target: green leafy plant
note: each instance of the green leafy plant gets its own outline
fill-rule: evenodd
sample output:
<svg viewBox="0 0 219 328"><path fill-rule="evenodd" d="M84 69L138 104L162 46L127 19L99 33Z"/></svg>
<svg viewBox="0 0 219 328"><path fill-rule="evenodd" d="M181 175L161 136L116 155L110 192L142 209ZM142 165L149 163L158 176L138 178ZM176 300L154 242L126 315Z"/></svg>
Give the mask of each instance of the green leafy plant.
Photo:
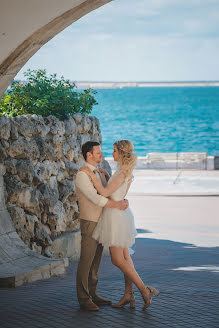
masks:
<svg viewBox="0 0 219 328"><path fill-rule="evenodd" d="M28 81L24 83L17 81L13 81L10 87L0 101L0 115L4 115L10 117L12 117L24 114L33 114L45 116L53 115L62 120L77 113L91 113L93 106L97 103L93 95L97 93L94 89L87 89L79 92L74 90L75 84L69 80L65 80L63 76L59 80L56 74L51 74L48 78L44 69L40 69L38 70L28 70L24 74Z"/></svg>

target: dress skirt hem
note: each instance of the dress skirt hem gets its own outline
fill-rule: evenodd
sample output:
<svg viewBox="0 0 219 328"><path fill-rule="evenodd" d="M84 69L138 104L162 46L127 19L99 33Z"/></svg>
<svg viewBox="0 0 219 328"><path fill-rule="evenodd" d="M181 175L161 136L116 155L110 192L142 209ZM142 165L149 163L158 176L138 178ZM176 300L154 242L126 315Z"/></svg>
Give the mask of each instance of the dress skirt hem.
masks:
<svg viewBox="0 0 219 328"><path fill-rule="evenodd" d="M104 246L107 247L117 247L128 248L132 246L135 242L135 237L137 236L137 232L135 228L134 219L133 215L130 209L128 207L124 212L114 208L104 208L102 215L93 233L92 237Z"/></svg>

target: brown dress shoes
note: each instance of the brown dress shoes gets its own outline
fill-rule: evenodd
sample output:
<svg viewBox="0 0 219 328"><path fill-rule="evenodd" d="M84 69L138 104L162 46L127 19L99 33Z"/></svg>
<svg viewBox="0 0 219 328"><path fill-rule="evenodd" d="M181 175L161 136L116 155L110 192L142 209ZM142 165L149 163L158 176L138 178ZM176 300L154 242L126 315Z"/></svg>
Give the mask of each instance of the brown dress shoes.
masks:
<svg viewBox="0 0 219 328"><path fill-rule="evenodd" d="M99 307L91 300L87 300L87 301L81 304L80 305L80 309L90 311L98 311L99 309Z"/></svg>
<svg viewBox="0 0 219 328"><path fill-rule="evenodd" d="M113 303L109 300L106 300L97 295L96 295L92 297L92 301L97 305L101 306L102 304L102 306L105 305L110 305Z"/></svg>

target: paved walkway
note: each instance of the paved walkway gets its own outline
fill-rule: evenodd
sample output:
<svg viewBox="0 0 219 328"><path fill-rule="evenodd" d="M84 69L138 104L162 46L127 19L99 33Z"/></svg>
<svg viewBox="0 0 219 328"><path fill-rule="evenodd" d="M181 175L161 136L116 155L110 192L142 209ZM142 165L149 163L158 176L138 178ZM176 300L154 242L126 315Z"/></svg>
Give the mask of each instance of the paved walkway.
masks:
<svg viewBox="0 0 219 328"><path fill-rule="evenodd" d="M145 311L141 311L142 301L137 289L135 293L137 301L136 309L132 310L128 308L122 309L114 309L110 307L102 307L100 311L96 313L85 312L80 310L77 302L75 288L75 279L76 263L71 263L67 270L67 276L47 279L14 289L4 289L0 291L0 328L33 328L102 327L145 327L149 328L160 327L192 328L196 327L219 328L219 247L207 248L192 247L191 245L163 240L138 238L134 247L135 253L133 257L137 271L146 283L158 288L161 293L158 297L154 297L152 306ZM119 270L110 263L109 256L104 256L101 264L100 273L99 294L116 302L122 294L123 290L123 277ZM139 237L145 235L146 231L139 230Z"/></svg>
<svg viewBox="0 0 219 328"><path fill-rule="evenodd" d="M139 228L149 230L150 234L144 236L146 237L194 244L201 247L215 247L219 246L219 196L209 196L205 197L201 196L184 197L178 196L147 196L134 194L128 196L130 207L134 214L136 227Z"/></svg>
<svg viewBox="0 0 219 328"><path fill-rule="evenodd" d="M210 196L219 195L219 171L214 170L210 171L198 170L140 170L134 170L134 181L130 188L129 194L154 196L162 195L195 196Z"/></svg>
<svg viewBox="0 0 219 328"><path fill-rule="evenodd" d="M137 302L136 309L132 310L127 307L123 309L114 309L110 307L102 307L100 311L96 313L85 312L80 310L77 302L75 284L76 262L71 262L67 270L67 276L47 279L13 289L0 289L0 328L61 328L74 327L89 328L98 327L109 328L113 327L182 328L219 328L219 247L214 247L219 245L219 227L218 222L219 204L218 197L209 196L208 192L218 187L218 173L213 172L186 172L183 176L196 185L200 179L203 183L201 187L208 196L198 195L190 197L173 195L165 197L158 196L161 185L154 184L156 176L148 182L149 172L138 170L135 175L135 182L129 196L130 206L134 213L139 235L135 245L133 259L137 270L144 281L160 290L161 294L153 299L153 305L145 311L142 311L142 300L137 290L135 292ZM115 302L123 295L123 276L119 270L111 264L109 256L103 256L100 271L99 294ZM169 191L174 181L178 182L176 172L169 171L167 172L154 172L164 178L168 174L168 179L161 179L164 189ZM197 180L189 180L190 175L197 175ZM154 186L154 196L150 196L151 186Z"/></svg>

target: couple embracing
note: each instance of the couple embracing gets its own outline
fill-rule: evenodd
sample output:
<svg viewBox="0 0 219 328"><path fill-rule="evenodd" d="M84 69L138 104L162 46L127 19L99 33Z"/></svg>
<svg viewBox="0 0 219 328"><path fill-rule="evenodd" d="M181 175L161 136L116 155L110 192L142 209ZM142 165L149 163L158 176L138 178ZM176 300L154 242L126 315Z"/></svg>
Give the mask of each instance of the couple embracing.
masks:
<svg viewBox="0 0 219 328"><path fill-rule="evenodd" d="M127 140L121 140L114 143L113 148L113 155L114 161L118 162L118 168L111 178L105 170L96 166L101 162L102 156L102 152L99 143L90 141L85 143L82 147L82 153L85 160L85 166L80 169L76 176L76 192L78 200L80 212L81 242L81 253L77 273L77 295L81 310L98 311L100 305L111 305L114 307L120 308L127 304L131 307L135 307L135 300L133 292L133 284L135 284L142 296L144 303L143 309L146 309L151 303L153 294L158 295L158 291L152 287L145 285L134 268L133 262L128 249L134 244L137 233L135 227L133 215L129 208L128 202L125 198L132 181L132 173L136 163L136 156L133 152L133 146L131 142ZM124 274L125 284L124 296L120 299L118 303L112 305L112 302L104 299L97 294L98 271L104 246L109 248L112 263L120 269Z"/></svg>

